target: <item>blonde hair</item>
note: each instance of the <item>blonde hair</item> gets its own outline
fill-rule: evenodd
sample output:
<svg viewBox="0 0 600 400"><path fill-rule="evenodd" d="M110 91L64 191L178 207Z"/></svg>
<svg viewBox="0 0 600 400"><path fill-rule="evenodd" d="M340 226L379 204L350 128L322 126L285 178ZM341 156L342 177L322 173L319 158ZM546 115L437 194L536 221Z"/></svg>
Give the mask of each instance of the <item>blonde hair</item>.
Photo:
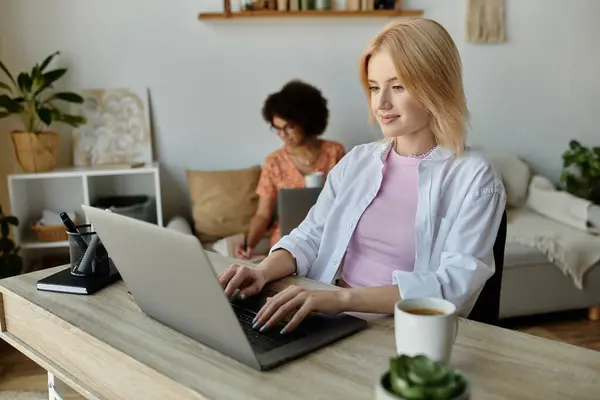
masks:
<svg viewBox="0 0 600 400"><path fill-rule="evenodd" d="M461 61L456 45L446 30L437 22L427 19L413 19L406 21L394 22L385 27L370 43L360 60L360 79L368 100L371 121L375 120L371 110L371 93L368 78L368 64L372 55L381 50L387 50L392 58L399 78L405 88L431 115L430 127L439 146L451 149L458 156L465 147L466 136L465 132L469 116L463 86Z"/></svg>

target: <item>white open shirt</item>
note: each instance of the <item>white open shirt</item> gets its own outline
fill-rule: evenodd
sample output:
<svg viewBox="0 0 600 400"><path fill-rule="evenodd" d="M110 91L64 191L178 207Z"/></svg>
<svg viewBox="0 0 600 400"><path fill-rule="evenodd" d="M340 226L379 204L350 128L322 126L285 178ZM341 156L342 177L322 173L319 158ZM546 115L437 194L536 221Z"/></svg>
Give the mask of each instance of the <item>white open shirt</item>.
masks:
<svg viewBox="0 0 600 400"><path fill-rule="evenodd" d="M468 148L457 158L451 150L439 147L418 164L418 202L415 223L415 263L413 272L394 270L391 280L398 285L401 298L434 297L443 298L454 303L461 317L469 314L487 279L493 275L495 268L493 247L505 208L506 196L500 176L484 156ZM340 274L344 256L359 219L378 193L382 180L385 160L392 147L392 140L356 146L331 170L318 200L302 223L288 235L284 236L271 250L284 249L290 252L297 262L297 275L332 284ZM399 224L403 221L388 221ZM369 273L366 265L365 273Z"/></svg>

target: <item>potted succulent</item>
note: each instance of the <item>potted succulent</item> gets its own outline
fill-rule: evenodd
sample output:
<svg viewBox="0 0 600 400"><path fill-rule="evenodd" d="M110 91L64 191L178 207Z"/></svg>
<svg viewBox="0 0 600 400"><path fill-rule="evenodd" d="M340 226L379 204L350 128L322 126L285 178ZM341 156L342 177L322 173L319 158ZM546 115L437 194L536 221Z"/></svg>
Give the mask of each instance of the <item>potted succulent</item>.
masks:
<svg viewBox="0 0 600 400"><path fill-rule="evenodd" d="M52 93L53 85L66 74L67 69L61 69L47 70L51 61L60 52L55 52L49 56L40 64L35 64L30 72L21 72L15 78L0 60L0 68L9 80L8 83L0 81L0 119L15 115L19 116L22 124L22 130L12 132L11 136L19 163L25 172L37 172L54 170L59 146L59 134L49 129L53 122L62 122L74 127L84 124L86 120L82 117L63 113L58 107L59 102L75 103L79 104L83 103L83 99L80 95L70 92L60 92Z"/></svg>
<svg viewBox="0 0 600 400"><path fill-rule="evenodd" d="M434 361L423 355L412 356L401 355L390 360L390 369L383 374L376 387L376 400L469 400L469 386L465 377L446 364Z"/></svg>
<svg viewBox="0 0 600 400"><path fill-rule="evenodd" d="M569 141L569 149L562 154L563 162L563 171L561 177L561 182L564 190L576 196L600 205L600 147L589 148L574 140Z"/></svg>
<svg viewBox="0 0 600 400"><path fill-rule="evenodd" d="M15 247L14 243L10 237L10 227L12 226L17 227L19 223L18 219L14 216L8 215L4 216L1 205L0 206L0 279L20 274L23 265L21 256L19 254L19 247Z"/></svg>

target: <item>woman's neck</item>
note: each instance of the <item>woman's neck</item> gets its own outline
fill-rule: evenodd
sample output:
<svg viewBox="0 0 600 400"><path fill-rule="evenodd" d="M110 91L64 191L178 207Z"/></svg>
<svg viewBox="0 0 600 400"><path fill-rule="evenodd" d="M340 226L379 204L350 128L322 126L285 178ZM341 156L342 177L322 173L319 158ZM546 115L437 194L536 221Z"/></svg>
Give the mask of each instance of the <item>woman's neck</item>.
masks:
<svg viewBox="0 0 600 400"><path fill-rule="evenodd" d="M434 136L429 127L425 127L420 130L410 134L394 138L394 149L396 153L402 156L420 155L426 153L436 146L436 141Z"/></svg>
<svg viewBox="0 0 600 400"><path fill-rule="evenodd" d="M311 137L306 139L303 143L298 146L291 148L287 149L289 153L294 154L306 154L307 152L312 153L317 151L320 147L320 142L318 138Z"/></svg>

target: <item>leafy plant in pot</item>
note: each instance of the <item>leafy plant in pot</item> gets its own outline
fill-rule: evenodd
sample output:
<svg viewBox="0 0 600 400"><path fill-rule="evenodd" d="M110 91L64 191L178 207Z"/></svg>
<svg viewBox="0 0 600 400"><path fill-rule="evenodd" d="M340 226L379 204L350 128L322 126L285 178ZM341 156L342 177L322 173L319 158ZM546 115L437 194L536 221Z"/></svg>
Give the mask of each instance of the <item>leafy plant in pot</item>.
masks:
<svg viewBox="0 0 600 400"><path fill-rule="evenodd" d="M0 204L0 279L20 274L22 267L22 259L19 253L20 248L15 246L14 242L10 238L10 226L18 227L19 221L15 216L8 215L4 215Z"/></svg>
<svg viewBox="0 0 600 400"><path fill-rule="evenodd" d="M0 81L0 119L15 115L19 116L23 127L23 131L13 131L11 135L19 163L25 172L38 172L54 170L59 146L59 134L48 129L53 122L62 122L74 127L87 123L83 116L65 114L58 107L58 102L75 103L79 104L83 103L83 98L78 94L71 92L58 92L52 93L53 85L66 74L67 70L63 68L46 71L52 60L60 52L56 52L45 58L41 64L36 63L30 72L20 72L16 78L9 71L1 60L0 68L9 80L9 83Z"/></svg>
<svg viewBox="0 0 600 400"><path fill-rule="evenodd" d="M468 382L464 376L456 371L449 365L434 361L423 355L412 356L403 355L390 359L390 369L383 374L376 387L376 400L466 400L470 399Z"/></svg>
<svg viewBox="0 0 600 400"><path fill-rule="evenodd" d="M561 177L561 183L566 191L578 197L591 201L596 204L600 204L600 147L589 148L574 140L569 141L569 149L562 154L563 162L563 171Z"/></svg>

